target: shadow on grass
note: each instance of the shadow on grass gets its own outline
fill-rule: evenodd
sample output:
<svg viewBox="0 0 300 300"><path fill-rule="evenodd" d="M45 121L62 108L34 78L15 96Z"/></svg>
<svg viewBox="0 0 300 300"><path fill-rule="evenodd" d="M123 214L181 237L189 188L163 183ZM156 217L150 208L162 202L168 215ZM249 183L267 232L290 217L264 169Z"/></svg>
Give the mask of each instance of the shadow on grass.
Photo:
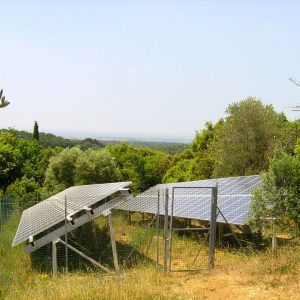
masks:
<svg viewBox="0 0 300 300"><path fill-rule="evenodd" d="M95 222L89 222L68 234L68 243L75 248L104 266L112 270L114 269L113 259L110 236L108 227L106 225L101 228ZM145 263L155 263L145 256L136 249L132 252L133 246L116 240L118 259L121 268L123 263L127 259L131 251L132 255L125 265L128 269L142 262ZM51 273L52 269L52 245L49 244L31 253L31 261L33 269L39 272ZM80 271L99 270L98 268L81 256L70 249L68 249L68 271ZM66 266L66 249L64 245L58 242L57 247L57 263L59 272L63 272ZM61 240L65 240L63 236Z"/></svg>

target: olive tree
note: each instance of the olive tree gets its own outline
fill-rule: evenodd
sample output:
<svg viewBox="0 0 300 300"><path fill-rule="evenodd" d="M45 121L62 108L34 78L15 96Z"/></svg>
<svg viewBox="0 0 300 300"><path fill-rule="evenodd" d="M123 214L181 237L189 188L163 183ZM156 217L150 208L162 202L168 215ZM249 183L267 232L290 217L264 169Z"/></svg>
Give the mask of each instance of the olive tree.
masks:
<svg viewBox="0 0 300 300"><path fill-rule="evenodd" d="M231 104L226 111L228 115L222 129L219 140L215 142L214 146L216 159L215 174L216 177L225 176L234 176L256 174L268 168L268 159L271 155L276 145L276 139L280 133L280 128L281 122L280 118L271 105L265 105L258 99L250 97L242 101Z"/></svg>
<svg viewBox="0 0 300 300"><path fill-rule="evenodd" d="M65 189L71 186L78 185L111 182L120 180L120 173L112 157L108 151L104 150L99 151L91 150L83 151L76 147L65 149L55 156L51 157L48 168L46 172L45 187L46 194L52 194Z"/></svg>
<svg viewBox="0 0 300 300"><path fill-rule="evenodd" d="M270 217L272 215L287 218L291 221L300 229L300 190L299 186L300 180L300 156L293 156L285 152L281 149L276 149L273 157L270 161L270 165L268 171L262 174L262 184L254 191L254 195L250 206L249 219L249 223L258 226L262 226L266 217Z"/></svg>

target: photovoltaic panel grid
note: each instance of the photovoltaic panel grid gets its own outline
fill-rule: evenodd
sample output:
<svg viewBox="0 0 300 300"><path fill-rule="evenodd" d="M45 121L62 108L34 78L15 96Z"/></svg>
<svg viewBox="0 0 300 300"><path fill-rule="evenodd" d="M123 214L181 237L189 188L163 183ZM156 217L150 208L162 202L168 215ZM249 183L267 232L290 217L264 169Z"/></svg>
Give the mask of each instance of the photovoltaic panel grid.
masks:
<svg viewBox="0 0 300 300"><path fill-rule="evenodd" d="M95 184L90 185L74 186L67 189L23 211L21 219L12 245L15 246L29 239L29 236L34 236L40 233L65 220L65 196L67 199L67 215L72 215L108 197L131 184L131 182L119 182L115 183ZM118 201L115 205L120 203Z"/></svg>
<svg viewBox="0 0 300 300"><path fill-rule="evenodd" d="M214 179L176 183L164 184L159 184L142 193L134 198L132 198L118 206L117 208L123 210L157 214L159 207L159 215L165 215L165 208L163 202L163 194L165 189L169 189L169 199L168 215L171 215L172 195L174 200L173 207L173 216L190 219L205 220L210 221L211 201L212 194L209 189L202 189L199 187L215 187L218 183L218 193L217 204L221 212L222 212L228 223L239 225L243 225L246 221L246 217L249 207L252 194L254 188L259 185L261 180L259 176L258 175L248 176ZM218 213L217 222L226 222L220 213ZM158 193L160 193L160 200L158 205ZM181 187L189 187L187 188L179 188Z"/></svg>

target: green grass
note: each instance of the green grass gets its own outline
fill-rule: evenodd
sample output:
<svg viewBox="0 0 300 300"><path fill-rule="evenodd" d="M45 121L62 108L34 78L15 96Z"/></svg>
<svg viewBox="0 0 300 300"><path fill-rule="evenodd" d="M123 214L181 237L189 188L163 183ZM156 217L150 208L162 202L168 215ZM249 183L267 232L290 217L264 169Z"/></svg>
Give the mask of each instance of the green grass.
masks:
<svg viewBox="0 0 300 300"><path fill-rule="evenodd" d="M26 286L26 278L32 275L32 272L30 262L30 258L23 250L22 246L12 248L12 241L20 218L18 214L15 214L8 219L7 223L2 225L2 230L0 236L0 297L4 298L3 297L16 286L21 287Z"/></svg>

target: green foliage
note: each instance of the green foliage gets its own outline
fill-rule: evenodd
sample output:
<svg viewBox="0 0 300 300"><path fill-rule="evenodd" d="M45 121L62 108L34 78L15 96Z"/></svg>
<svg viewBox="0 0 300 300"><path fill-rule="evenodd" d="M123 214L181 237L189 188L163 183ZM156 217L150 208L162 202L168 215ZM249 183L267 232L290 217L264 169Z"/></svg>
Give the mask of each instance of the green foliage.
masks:
<svg viewBox="0 0 300 300"><path fill-rule="evenodd" d="M34 140L39 141L39 129L37 121L34 121L33 133L32 138Z"/></svg>
<svg viewBox="0 0 300 300"><path fill-rule="evenodd" d="M127 144L140 148L148 148L156 150L160 150L169 154L176 154L180 153L185 150L188 146L186 143L170 142L162 142L150 141L130 140L125 141L113 140L107 140L103 141L100 141L105 145L119 145L125 142Z"/></svg>
<svg viewBox="0 0 300 300"><path fill-rule="evenodd" d="M109 152L105 150L99 152L92 150L83 151L76 147L65 149L56 156L51 157L48 168L46 172L45 184L44 186L46 194L53 194L72 186L77 185L110 182L118 181L120 178L120 172Z"/></svg>
<svg viewBox="0 0 300 300"><path fill-rule="evenodd" d="M20 179L18 179L8 186L7 191L6 191L8 195L13 195L16 202L20 207L28 207L29 204L33 205L34 204L39 200L39 193L40 185L36 182L34 178L29 178L26 176L24 176Z"/></svg>
<svg viewBox="0 0 300 300"><path fill-rule="evenodd" d="M17 147L17 139L13 133L0 133L0 186L4 191L7 187L7 186L16 180L21 174L21 166L20 162L21 156L20 150Z"/></svg>
<svg viewBox="0 0 300 300"><path fill-rule="evenodd" d="M206 122L206 128L199 133L198 131L192 144L192 148L194 152L194 162L192 165L191 171L193 175L192 179L197 180L210 178L213 176L214 168L216 161L214 145L213 143L218 140L219 135L223 128L224 122L222 118L214 125L210 122Z"/></svg>
<svg viewBox="0 0 300 300"><path fill-rule="evenodd" d="M281 145L289 154L293 154L295 145L300 136L300 119L296 120L293 122L283 119L279 141Z"/></svg>
<svg viewBox="0 0 300 300"><path fill-rule="evenodd" d="M103 148L104 146L104 144L97 140L96 139L86 138L78 144L81 150L96 149Z"/></svg>
<svg viewBox="0 0 300 300"><path fill-rule="evenodd" d="M77 144L77 140L76 142L53 134L49 133L45 133L41 132L39 135L39 140L41 145L54 148L55 147L67 148L68 147L73 147ZM25 138L26 135L22 137Z"/></svg>
<svg viewBox="0 0 300 300"><path fill-rule="evenodd" d="M64 148L77 146L81 148L83 150L85 150L89 148L96 149L103 148L104 144L99 141L95 139L88 138L83 140L77 139L73 140L54 135L55 134L41 132L40 134L39 132L39 142L42 146L49 147L53 148L58 147ZM13 130L15 133L16 137L20 139L31 140L33 139L33 135L30 133L25 131L21 131ZM0 131L5 132L11 131L12 130L3 129Z"/></svg>
<svg viewBox="0 0 300 300"><path fill-rule="evenodd" d="M163 142L143 141L130 141L130 140L126 142L129 144L130 144L135 147L139 147L148 148L156 150L160 150L165 152L169 154L174 154L181 153L187 146L187 145L183 143L171 142Z"/></svg>
<svg viewBox="0 0 300 300"><path fill-rule="evenodd" d="M183 159L185 160L180 160L174 167L168 170L163 178L163 182L167 183L178 182L188 181L193 180L192 176L192 166L194 162L194 160L188 159Z"/></svg>
<svg viewBox="0 0 300 300"><path fill-rule="evenodd" d="M214 146L216 158L216 164L214 172L216 177L227 176L239 176L243 175L256 174L266 169L268 165L268 159L276 145L281 123L280 115L276 113L271 105L264 105L260 100L250 97L242 101L233 103L227 109L228 116L225 121L220 139L216 141Z"/></svg>
<svg viewBox="0 0 300 300"><path fill-rule="evenodd" d="M206 122L206 128L201 131L202 132L197 132L193 141L190 148L188 148L182 153L174 159L175 165L169 170L167 172L163 178L163 182L176 182L194 180L199 180L204 179L211 178L213 173L215 161L213 154L212 143L220 130L223 124L223 120L219 120L214 126L211 122Z"/></svg>
<svg viewBox="0 0 300 300"><path fill-rule="evenodd" d="M76 163L76 167L75 178L74 180L76 185L88 184L99 183L106 183L119 181L121 176L120 171L118 170L115 162L108 151L106 150L99 151L87 150L80 155Z"/></svg>
<svg viewBox="0 0 300 300"><path fill-rule="evenodd" d="M197 153L207 150L209 145L213 138L214 127L212 123L211 122L207 122L206 124L206 128L204 129L200 132L196 132L196 135L192 143L192 148L193 152Z"/></svg>
<svg viewBox="0 0 300 300"><path fill-rule="evenodd" d="M161 182L162 178L165 173L170 167L172 163L171 156L161 151L144 148L137 148L125 143L113 146L109 144L106 148L110 152L115 159L117 165L121 172L123 180L131 180L133 183L131 187L134 192L138 192L143 191L152 186L156 184Z"/></svg>
<svg viewBox="0 0 300 300"><path fill-rule="evenodd" d="M40 186L44 184L43 183L45 178L45 172L48 166L49 158L54 155L61 150L57 149L45 148L35 141L30 141L21 139L17 139L17 147L20 153L20 158L21 172L20 176L26 175L28 178L32 177L38 182Z"/></svg>
<svg viewBox="0 0 300 300"><path fill-rule="evenodd" d="M48 169L47 168L45 179L45 190L49 193L53 194L65 189L71 186L75 185L76 164L78 159L82 155L82 151L76 147L70 148L72 149L67 148L62 151L57 155L50 158Z"/></svg>
<svg viewBox="0 0 300 300"><path fill-rule="evenodd" d="M18 199L18 202L22 205L33 199L33 188L44 198L73 185L99 183L126 180L133 180L133 191L141 191L146 189L155 184L160 183L167 169L169 169L173 162L171 156L161 151L144 148L140 147L138 148L128 145L108 146L106 150L90 150L83 151L78 147L67 148L63 150L59 148L52 149L42 146L42 133L39 144L36 140L25 139L18 136L21 133L14 130L9 131L1 132L0 139L0 171L1 187L5 195L11 194ZM102 144L95 140L89 139L85 139L86 147L90 148L94 143L98 149ZM7 186L9 188L6 193Z"/></svg>
<svg viewBox="0 0 300 300"><path fill-rule="evenodd" d="M145 171L144 179L145 189L147 186L147 188L155 185L161 182L163 177L166 172L170 167L172 164L172 160L170 156L158 151L152 155L145 156L144 159L144 173Z"/></svg>
<svg viewBox="0 0 300 300"><path fill-rule="evenodd" d="M130 180L133 182L132 187L132 191L138 191L142 184L143 164L143 157L139 154L137 149L135 149L131 146L124 143L116 146L111 146L110 144L107 148L115 159L118 167L121 172L123 180Z"/></svg>
<svg viewBox="0 0 300 300"><path fill-rule="evenodd" d="M27 199L31 199L32 197L30 190L25 188L26 183L37 188L37 189L41 187L45 178L45 173L48 163L50 157L58 151L52 150L54 149L44 148L35 141L16 138L16 132L12 130L8 132L0 132L0 186L4 194L9 195L11 194L20 199L19 203L23 203ZM34 185L30 184L34 181ZM19 192L16 190L20 188ZM26 197L26 190L28 194Z"/></svg>
<svg viewBox="0 0 300 300"><path fill-rule="evenodd" d="M20 178L25 175L28 177L33 177L40 184L42 184L44 180L44 174L47 167L49 158L55 151L40 146L37 142L28 140L18 139L13 131L10 132L0 133L0 171L1 187L5 189L10 184L18 178Z"/></svg>
<svg viewBox="0 0 300 300"><path fill-rule="evenodd" d="M297 143L296 142L294 153L298 156L300 156L300 138L298 138Z"/></svg>
<svg viewBox="0 0 300 300"><path fill-rule="evenodd" d="M300 180L300 156L292 156L280 149L275 149L274 156L270 161L269 170L262 175L262 184L255 190L250 209L250 223L262 226L265 217L269 217L273 214L282 217L286 217L293 221L300 230L300 188L299 184Z"/></svg>

